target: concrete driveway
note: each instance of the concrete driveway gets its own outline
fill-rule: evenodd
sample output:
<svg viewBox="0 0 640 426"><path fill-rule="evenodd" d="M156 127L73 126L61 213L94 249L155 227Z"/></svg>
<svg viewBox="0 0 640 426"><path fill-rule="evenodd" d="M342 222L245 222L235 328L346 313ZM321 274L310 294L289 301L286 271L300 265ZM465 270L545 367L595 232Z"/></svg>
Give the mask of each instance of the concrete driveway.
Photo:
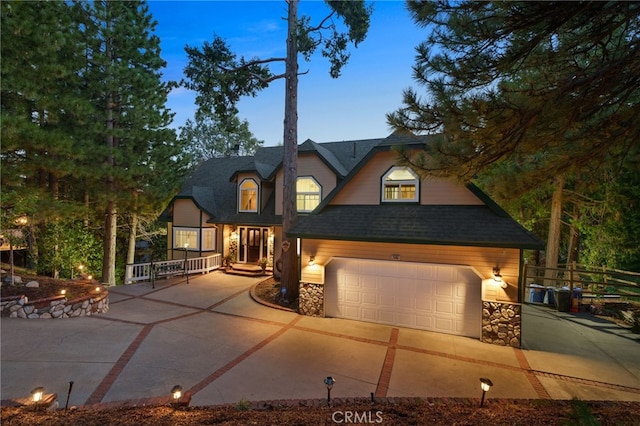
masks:
<svg viewBox="0 0 640 426"><path fill-rule="evenodd" d="M611 324L531 306L523 307L523 350L484 344L475 339L333 318L312 318L263 306L250 299L249 288L260 280L214 272L185 280L159 281L154 290L149 283L110 288L110 312L92 317L55 320L1 319L1 399L25 397L38 385L65 398L69 381L74 383L69 405L80 405L165 396L175 383L192 392L192 405L210 405L243 401L324 398L326 394L323 378L330 375L336 379L332 397L402 397L407 396L480 398L479 377L489 377L494 383L488 398L536 398L640 401L640 337Z"/></svg>

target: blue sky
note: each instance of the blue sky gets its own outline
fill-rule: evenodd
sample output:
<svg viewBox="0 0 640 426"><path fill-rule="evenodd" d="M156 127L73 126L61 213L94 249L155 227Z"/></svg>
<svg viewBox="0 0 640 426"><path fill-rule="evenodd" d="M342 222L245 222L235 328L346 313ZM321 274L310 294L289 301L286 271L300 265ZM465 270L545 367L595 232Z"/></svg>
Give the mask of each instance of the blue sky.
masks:
<svg viewBox="0 0 640 426"><path fill-rule="evenodd" d="M384 116L401 106L402 90L413 85L411 66L414 62L415 46L426 38L426 30L418 28L410 18L403 1L379 1L373 3L374 9L367 39L356 48L350 48L351 57L340 78L331 79L327 60L317 53L308 63L301 57L299 61L300 72L309 72L299 78L298 128L299 144L308 138L318 142L364 139L382 137L391 133ZM225 39L237 56L266 58L285 56L286 22L286 5L285 1L173 1L149 0L150 11L157 23L156 34L161 38L162 56L168 63L164 72L166 79L181 80L187 61L184 45L200 47L204 41L212 41L214 33ZM239 104L240 118L247 120L254 135L268 146L282 144L284 109L284 82L278 79L256 96L243 99ZM189 118L193 117L196 107L194 103L195 94L183 88L178 88L169 95L168 106L175 114L174 127L180 126ZM302 0L298 12L312 17L312 22L317 22L326 15L329 9L322 1ZM273 68L277 74L283 71Z"/></svg>

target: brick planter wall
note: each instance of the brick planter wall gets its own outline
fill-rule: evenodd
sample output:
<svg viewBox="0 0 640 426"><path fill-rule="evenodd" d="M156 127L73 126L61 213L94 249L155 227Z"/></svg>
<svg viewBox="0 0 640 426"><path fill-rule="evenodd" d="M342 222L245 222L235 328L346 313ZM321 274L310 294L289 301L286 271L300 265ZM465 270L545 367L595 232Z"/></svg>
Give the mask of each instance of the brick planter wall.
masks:
<svg viewBox="0 0 640 426"><path fill-rule="evenodd" d="M4 298L0 300L0 314L2 317L31 319L66 318L85 316L89 316L96 313L106 313L109 308L109 304L108 291L103 290L98 293L77 298L70 300L63 296L58 296L30 301L24 296L17 296Z"/></svg>
<svg viewBox="0 0 640 426"><path fill-rule="evenodd" d="M486 343L519 348L521 343L521 305L507 302L495 302L483 301L482 318L482 342Z"/></svg>

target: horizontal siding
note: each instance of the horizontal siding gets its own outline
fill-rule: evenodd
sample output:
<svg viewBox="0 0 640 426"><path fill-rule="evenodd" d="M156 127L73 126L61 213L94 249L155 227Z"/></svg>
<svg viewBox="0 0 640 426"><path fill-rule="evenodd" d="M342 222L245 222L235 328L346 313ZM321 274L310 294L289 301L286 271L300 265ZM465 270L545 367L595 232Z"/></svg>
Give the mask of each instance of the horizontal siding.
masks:
<svg viewBox="0 0 640 426"><path fill-rule="evenodd" d="M380 152L375 155L345 186L331 201L332 205L380 205L382 177L388 170L396 164L396 154L392 152ZM436 178L427 178L420 182L420 203L432 205L483 205L482 201L477 197L464 185L451 180Z"/></svg>
<svg viewBox="0 0 640 426"><path fill-rule="evenodd" d="M460 265L467 265L472 267L485 279L493 278L492 271L495 266L499 266L504 280L511 285L506 291L499 288L488 288L483 297L492 299L516 301L518 296L517 287L519 279L519 269L520 253L518 249L427 245L356 242L329 240L303 240L301 260L304 266L311 255L315 256L315 263L319 265L325 265L334 257L340 257L389 260Z"/></svg>
<svg viewBox="0 0 640 426"><path fill-rule="evenodd" d="M312 176L322 187L322 198L326 197L336 186L337 178L333 171L316 155L313 154L309 155L303 155L298 157L297 166L297 176L301 177ZM283 170L281 169L277 172L275 181L276 195L275 214L282 215L283 185Z"/></svg>

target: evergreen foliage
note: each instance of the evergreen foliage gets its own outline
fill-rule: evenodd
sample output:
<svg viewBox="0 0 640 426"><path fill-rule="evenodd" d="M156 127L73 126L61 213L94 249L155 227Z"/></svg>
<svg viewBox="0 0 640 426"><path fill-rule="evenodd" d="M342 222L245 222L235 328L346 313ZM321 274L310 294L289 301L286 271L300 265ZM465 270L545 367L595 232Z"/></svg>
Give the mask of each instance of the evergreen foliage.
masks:
<svg viewBox="0 0 640 426"><path fill-rule="evenodd" d="M414 20L429 31L428 39L418 46L414 74L415 80L426 92L408 89L404 93L404 106L386 117L393 127L421 133L442 133L444 138L416 156L399 149L400 162L414 167L424 175L451 176L466 181L484 173L483 183L492 195L511 200L525 196L531 203L520 202L516 215L528 208L535 217L543 210L550 212L548 239L558 236L560 219L585 238L596 229L584 225L592 198L612 209L605 186L628 176L622 172L638 162L640 78L640 3L634 2L429 2L413 1L408 4ZM532 195L545 192L543 199L551 200L551 193L556 191L556 201L564 199L565 213L544 205ZM547 266L553 266L558 260L552 243L547 248ZM582 239L581 248L589 241L596 245L596 239ZM603 217L596 221L598 227L607 222ZM619 195L628 200L629 193Z"/></svg>
<svg viewBox="0 0 640 426"><path fill-rule="evenodd" d="M125 236L116 233L116 219L119 213L155 217L177 188L188 165L174 131L168 128L173 116L165 107L168 92L176 84L161 82L161 71L165 64L160 55L159 38L153 34L155 25L143 1L118 2L106 1L84 2L32 2L2 1L2 83L1 87L3 214L2 229L12 227L11 215L28 215L31 236L44 239L33 242L34 258L41 255L40 271L52 271L61 263L56 260L68 247L60 244L76 244L68 236L80 233L78 227L105 242L102 282L115 284L115 242ZM105 232L99 230L106 213L109 223ZM51 254L50 247L58 247L59 252Z"/></svg>

